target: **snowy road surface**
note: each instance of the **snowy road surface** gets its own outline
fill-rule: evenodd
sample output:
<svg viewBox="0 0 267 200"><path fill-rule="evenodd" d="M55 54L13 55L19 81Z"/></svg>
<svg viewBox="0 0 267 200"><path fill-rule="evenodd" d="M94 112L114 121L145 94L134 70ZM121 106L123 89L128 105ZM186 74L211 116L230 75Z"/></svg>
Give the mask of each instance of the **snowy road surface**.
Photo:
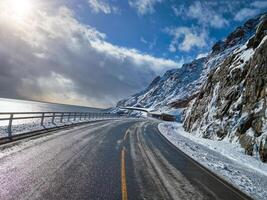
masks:
<svg viewBox="0 0 267 200"><path fill-rule="evenodd" d="M223 181L214 176L169 143L158 131L156 121L134 120L115 120L92 123L67 130L63 130L41 137L33 139L28 139L0 149L0 199L8 200L13 199L93 199L109 200L130 199L134 200L143 199L213 199L250 199L243 194Z"/></svg>

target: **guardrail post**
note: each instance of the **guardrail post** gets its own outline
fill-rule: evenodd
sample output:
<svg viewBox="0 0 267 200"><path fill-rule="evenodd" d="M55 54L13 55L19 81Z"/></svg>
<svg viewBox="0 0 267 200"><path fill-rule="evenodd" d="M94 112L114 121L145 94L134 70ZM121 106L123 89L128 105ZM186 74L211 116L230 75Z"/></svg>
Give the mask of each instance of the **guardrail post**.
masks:
<svg viewBox="0 0 267 200"><path fill-rule="evenodd" d="M42 113L41 122L41 126L44 126L44 123L45 113Z"/></svg>
<svg viewBox="0 0 267 200"><path fill-rule="evenodd" d="M8 133L8 137L11 138L12 136L12 124L13 118L13 114L10 114L9 122L7 131Z"/></svg>
<svg viewBox="0 0 267 200"><path fill-rule="evenodd" d="M53 125L54 123L55 117L55 113L53 113L52 120Z"/></svg>
<svg viewBox="0 0 267 200"><path fill-rule="evenodd" d="M79 113L80 117L80 122L82 119L82 113Z"/></svg>
<svg viewBox="0 0 267 200"><path fill-rule="evenodd" d="M64 123L63 122L64 113L61 114L60 123Z"/></svg>
<svg viewBox="0 0 267 200"><path fill-rule="evenodd" d="M74 113L74 121L76 121L76 114L78 113Z"/></svg>
<svg viewBox="0 0 267 200"><path fill-rule="evenodd" d="M71 113L69 113L68 116L68 123L70 121Z"/></svg>

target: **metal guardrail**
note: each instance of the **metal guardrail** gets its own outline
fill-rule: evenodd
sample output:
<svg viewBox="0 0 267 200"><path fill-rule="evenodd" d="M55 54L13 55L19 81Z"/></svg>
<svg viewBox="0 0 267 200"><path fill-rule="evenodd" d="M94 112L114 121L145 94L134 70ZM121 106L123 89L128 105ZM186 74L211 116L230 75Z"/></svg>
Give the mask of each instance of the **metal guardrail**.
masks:
<svg viewBox="0 0 267 200"><path fill-rule="evenodd" d="M175 115L168 114L164 113L158 113L149 111L149 109L137 107L121 107L119 106L118 108L126 110L134 111L138 111L147 113L147 116L166 121L175 121L177 120Z"/></svg>
<svg viewBox="0 0 267 200"><path fill-rule="evenodd" d="M149 113L150 113L149 109L138 107L124 107L118 106L118 108L127 110L138 111Z"/></svg>
<svg viewBox="0 0 267 200"><path fill-rule="evenodd" d="M7 121L7 128L6 132L7 132L9 138L12 138L13 134L12 135L12 130L13 122L17 120L39 119L40 119L40 125L44 127L45 129L44 123L48 120L50 120L50 123L55 124L56 119L57 121L58 119L60 123L67 122L72 122L70 123L81 121L85 121L91 119L99 119L120 118L125 116L123 115L119 115L111 113L101 113L81 112L16 112L8 113L4 112L6 113L0 113L0 121Z"/></svg>

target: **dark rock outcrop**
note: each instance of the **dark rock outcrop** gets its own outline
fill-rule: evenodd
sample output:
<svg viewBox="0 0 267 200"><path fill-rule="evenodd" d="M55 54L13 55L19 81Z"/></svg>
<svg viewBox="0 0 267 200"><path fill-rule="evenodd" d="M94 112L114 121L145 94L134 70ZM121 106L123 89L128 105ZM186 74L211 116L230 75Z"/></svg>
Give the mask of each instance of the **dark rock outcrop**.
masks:
<svg viewBox="0 0 267 200"><path fill-rule="evenodd" d="M177 108L175 109L180 108L184 108L188 107L188 106L191 101L192 100L198 96L198 93L194 94L193 95L188 97L189 98L180 99L170 103L170 104L167 105L171 107L173 108Z"/></svg>
<svg viewBox="0 0 267 200"><path fill-rule="evenodd" d="M212 54L216 54L221 52L228 48L230 48L238 44L240 44L246 42L247 40L251 35L253 33L256 31L256 28L259 22L260 17L256 17L256 18L248 20L244 25L236 28L236 30L229 34L224 41L218 41L217 44L216 42L212 48Z"/></svg>

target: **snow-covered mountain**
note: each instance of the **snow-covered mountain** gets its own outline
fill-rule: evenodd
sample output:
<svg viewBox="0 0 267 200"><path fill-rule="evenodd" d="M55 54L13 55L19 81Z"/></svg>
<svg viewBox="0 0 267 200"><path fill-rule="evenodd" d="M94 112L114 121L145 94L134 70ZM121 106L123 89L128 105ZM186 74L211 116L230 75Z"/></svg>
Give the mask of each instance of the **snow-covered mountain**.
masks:
<svg viewBox="0 0 267 200"><path fill-rule="evenodd" d="M207 57L195 60L190 63L184 65L180 68L167 71L162 77L156 77L152 83L143 91L119 102L118 106L129 106L144 107L153 110L168 112L175 110L178 113L183 113L185 117L184 122L184 126L186 130L203 137L213 139L220 140L224 139L230 142L239 142L245 149L247 154L253 155L257 154L260 155L262 161L267 162L267 122L266 124L267 113L266 109L267 95L267 15L263 14L247 21L244 25L239 27L222 41L216 43Z"/></svg>
<svg viewBox="0 0 267 200"><path fill-rule="evenodd" d="M185 99L190 98L193 94L197 92L201 84L200 78L204 69L206 59L202 58L194 61L192 63L186 64L180 69L175 69L167 71L162 77L156 77L148 87L147 89L139 93L134 95L130 98L119 102L118 105L123 106L128 106L143 107L148 108L152 110L156 110L165 109L173 102L179 99Z"/></svg>
<svg viewBox="0 0 267 200"><path fill-rule="evenodd" d="M215 68L236 49L242 45L255 33L259 18L255 18L250 20L249 20L241 27L239 27L233 32L223 41L219 41L214 45L210 54L206 57L194 60L190 63L185 64L180 68L167 71L162 77L156 77L146 89L126 99L122 100L118 103L118 106L127 106L144 107L153 110L166 111L174 109L183 110L192 99L196 97L203 83L207 79L207 75L211 69Z"/></svg>

